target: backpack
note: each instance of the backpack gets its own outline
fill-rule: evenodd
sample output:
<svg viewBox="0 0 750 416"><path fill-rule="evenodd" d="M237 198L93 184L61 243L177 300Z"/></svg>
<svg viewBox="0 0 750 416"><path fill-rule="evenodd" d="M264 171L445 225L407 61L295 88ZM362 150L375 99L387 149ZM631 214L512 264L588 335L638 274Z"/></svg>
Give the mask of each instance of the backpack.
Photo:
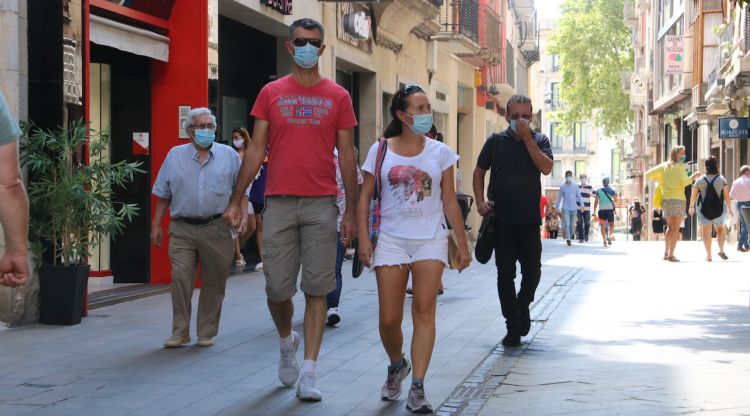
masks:
<svg viewBox="0 0 750 416"><path fill-rule="evenodd" d="M723 214L723 202L719 194L715 191L714 183L719 176L717 175L710 182L704 175L704 179L708 185L706 189L705 195L702 195L702 198L700 212L706 219L711 220L718 218ZM723 189L721 193L723 194Z"/></svg>

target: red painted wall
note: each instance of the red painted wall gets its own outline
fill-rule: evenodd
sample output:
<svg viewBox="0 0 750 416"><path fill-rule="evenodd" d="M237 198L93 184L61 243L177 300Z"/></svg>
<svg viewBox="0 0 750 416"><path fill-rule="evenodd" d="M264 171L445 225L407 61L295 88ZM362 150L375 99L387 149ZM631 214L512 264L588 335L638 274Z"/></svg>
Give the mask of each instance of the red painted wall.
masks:
<svg viewBox="0 0 750 416"><path fill-rule="evenodd" d="M152 67L152 90L151 175L152 185L169 150L176 145L188 142L178 139L178 106L204 107L208 106L208 0L175 1L169 20L169 62L154 61ZM166 231L169 221L168 214L161 223L165 233L164 243L160 249L150 245L150 279L152 284L166 284L171 282L171 268L168 256L168 236ZM151 212L154 210L156 199L152 195Z"/></svg>

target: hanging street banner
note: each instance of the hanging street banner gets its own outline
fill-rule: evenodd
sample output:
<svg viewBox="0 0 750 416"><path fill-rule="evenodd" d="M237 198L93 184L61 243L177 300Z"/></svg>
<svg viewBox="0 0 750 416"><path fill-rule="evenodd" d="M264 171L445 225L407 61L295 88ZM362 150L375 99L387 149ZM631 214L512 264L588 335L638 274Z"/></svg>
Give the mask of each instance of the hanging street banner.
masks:
<svg viewBox="0 0 750 416"><path fill-rule="evenodd" d="M664 37L665 69L665 74L679 74L683 72L684 51L683 36L679 35L668 35Z"/></svg>
<svg viewBox="0 0 750 416"><path fill-rule="evenodd" d="M750 138L749 125L747 117L719 117L719 139L745 139Z"/></svg>

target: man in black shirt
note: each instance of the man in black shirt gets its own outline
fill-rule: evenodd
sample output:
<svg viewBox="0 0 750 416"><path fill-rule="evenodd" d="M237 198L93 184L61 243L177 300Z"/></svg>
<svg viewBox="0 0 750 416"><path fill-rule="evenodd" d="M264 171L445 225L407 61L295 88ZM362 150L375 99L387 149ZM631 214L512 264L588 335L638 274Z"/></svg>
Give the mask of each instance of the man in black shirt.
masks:
<svg viewBox="0 0 750 416"><path fill-rule="evenodd" d="M498 291L502 312L506 320L507 333L502 342L506 346L520 346L520 337L528 334L530 327L529 305L532 301L541 276L541 250L539 204L541 194L540 173L547 175L552 171L553 159L549 140L544 134L532 132L529 126L532 116L532 104L530 98L520 95L514 95L508 100L505 118L511 125L505 131L491 135L486 142L479 156L473 176L473 185L478 212L484 216L494 211L495 219L495 259L498 270ZM516 294L514 281L516 274L516 261L520 262L522 278L520 291ZM487 170L491 170L490 178L489 201L484 199L485 177Z"/></svg>

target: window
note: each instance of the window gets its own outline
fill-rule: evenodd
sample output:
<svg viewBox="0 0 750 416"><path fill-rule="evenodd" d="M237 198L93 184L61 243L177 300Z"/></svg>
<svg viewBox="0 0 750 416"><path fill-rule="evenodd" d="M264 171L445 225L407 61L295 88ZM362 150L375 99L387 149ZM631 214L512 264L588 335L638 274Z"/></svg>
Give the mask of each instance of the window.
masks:
<svg viewBox="0 0 750 416"><path fill-rule="evenodd" d="M555 54L548 56L548 71L551 72L556 72L560 71L561 68L559 55Z"/></svg>
<svg viewBox="0 0 750 416"><path fill-rule="evenodd" d="M574 151L579 152L585 152L587 143L586 130L586 123L575 123L574 128Z"/></svg>
<svg viewBox="0 0 750 416"><path fill-rule="evenodd" d="M559 122L554 122L549 124L549 135L551 147L554 151L560 151L562 148L562 139L559 133Z"/></svg>
<svg viewBox="0 0 750 416"><path fill-rule="evenodd" d="M575 161L574 172L574 177L578 178L581 174L586 172L586 161L584 160L577 160Z"/></svg>
<svg viewBox="0 0 750 416"><path fill-rule="evenodd" d="M554 178L561 178L563 177L562 170L562 162L560 161L554 161L553 164L553 168L551 173L551 177Z"/></svg>
<svg viewBox="0 0 750 416"><path fill-rule="evenodd" d="M560 104L560 93L559 82L551 82L549 85L549 90L547 99L545 101L548 111L556 111Z"/></svg>

